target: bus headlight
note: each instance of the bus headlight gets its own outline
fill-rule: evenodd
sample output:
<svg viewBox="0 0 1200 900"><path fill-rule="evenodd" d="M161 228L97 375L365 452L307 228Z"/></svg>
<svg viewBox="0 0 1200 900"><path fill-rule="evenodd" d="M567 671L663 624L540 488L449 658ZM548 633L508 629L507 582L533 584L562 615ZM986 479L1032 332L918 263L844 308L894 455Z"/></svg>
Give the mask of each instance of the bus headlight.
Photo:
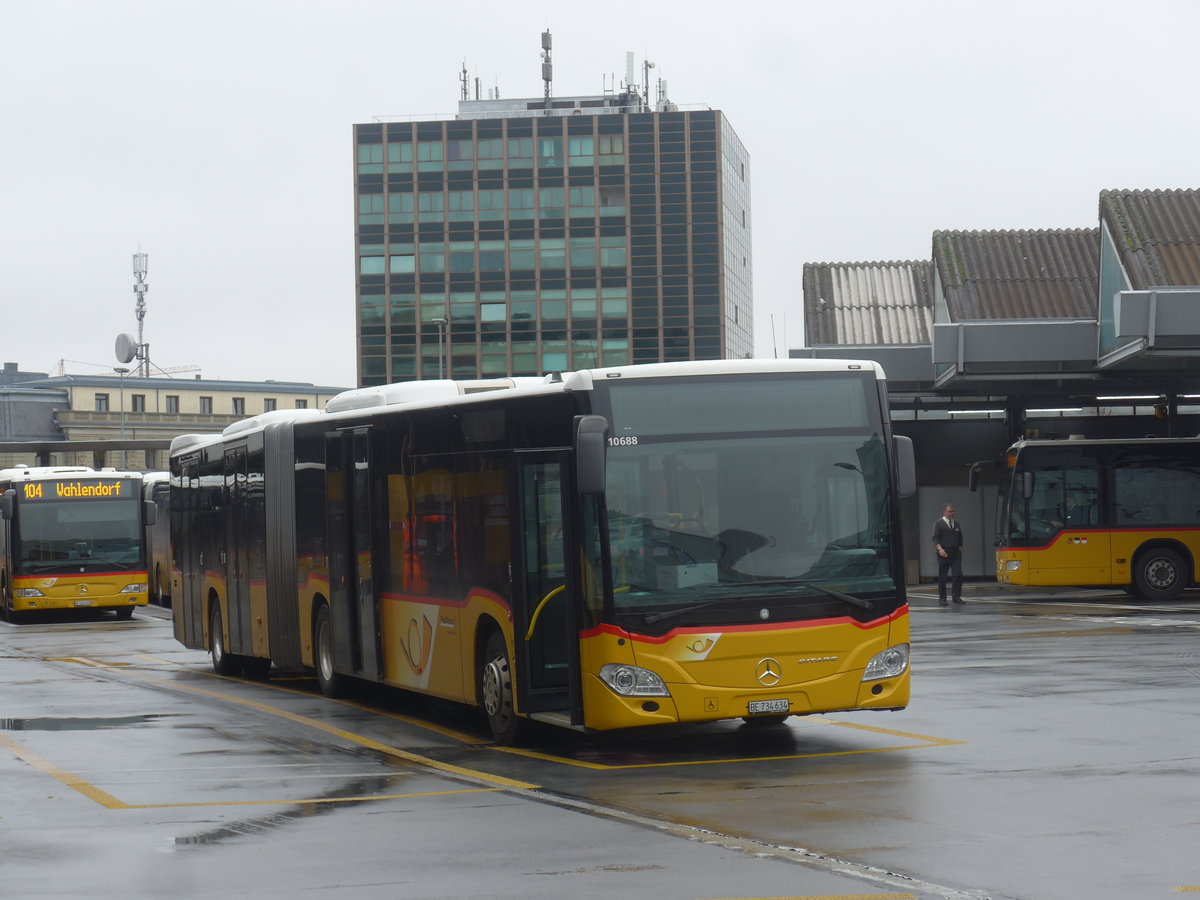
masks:
<svg viewBox="0 0 1200 900"><path fill-rule="evenodd" d="M37 589L33 588L16 588L13 592L13 597L24 599L30 598L45 597L44 593Z"/></svg>
<svg viewBox="0 0 1200 900"><path fill-rule="evenodd" d="M620 664L607 664L600 669L599 676L610 689L622 696L646 696L669 697L670 694L661 678L653 672L636 666Z"/></svg>
<svg viewBox="0 0 1200 900"><path fill-rule="evenodd" d="M132 583L134 584L129 584L122 588L119 593L123 594L132 593L140 593L147 592L147 583Z"/></svg>
<svg viewBox="0 0 1200 900"><path fill-rule="evenodd" d="M1011 559L1005 562L1005 567L1006 571L1018 571L1021 567L1021 560Z"/></svg>
<svg viewBox="0 0 1200 900"><path fill-rule="evenodd" d="M889 648L874 656L868 663L862 677L862 681L870 681L896 677L902 674L907 670L909 661L909 644L900 644Z"/></svg>

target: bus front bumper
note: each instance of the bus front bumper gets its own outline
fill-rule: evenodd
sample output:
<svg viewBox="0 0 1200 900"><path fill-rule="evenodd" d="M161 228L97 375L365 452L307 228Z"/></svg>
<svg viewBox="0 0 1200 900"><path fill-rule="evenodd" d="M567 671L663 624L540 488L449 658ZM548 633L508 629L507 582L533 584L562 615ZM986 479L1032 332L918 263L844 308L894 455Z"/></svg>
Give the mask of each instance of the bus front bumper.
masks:
<svg viewBox="0 0 1200 900"><path fill-rule="evenodd" d="M766 715L804 715L856 709L894 710L906 707L911 696L908 668L896 677L863 682L861 671L843 673L799 686L789 686L774 692L761 689L728 688L690 683L667 683L670 697L619 697L596 676L584 676L585 725L590 729L603 730L658 724L704 722L753 716L751 703L773 702L756 708Z"/></svg>
<svg viewBox="0 0 1200 900"><path fill-rule="evenodd" d="M86 581L66 581L59 579L38 578L25 580L16 579L12 591L12 608L17 611L81 609L94 608L105 609L144 606L148 605L148 591L146 582L118 583L92 580Z"/></svg>

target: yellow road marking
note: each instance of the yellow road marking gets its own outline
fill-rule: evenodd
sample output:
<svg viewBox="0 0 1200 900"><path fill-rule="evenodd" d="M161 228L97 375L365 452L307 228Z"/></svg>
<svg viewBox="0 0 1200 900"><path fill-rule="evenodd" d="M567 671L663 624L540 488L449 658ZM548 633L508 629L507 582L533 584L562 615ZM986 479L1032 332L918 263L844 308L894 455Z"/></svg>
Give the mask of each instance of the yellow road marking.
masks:
<svg viewBox="0 0 1200 900"><path fill-rule="evenodd" d="M331 735L402 761L459 777L490 783L495 787L417 794L382 795L378 798L364 797L328 798L322 801L243 801L137 805L127 804L81 778L60 768L12 739L0 734L0 745L22 760L108 809L176 808L197 806L244 805L271 805L325 802L352 802L369 799L402 798L456 793L491 792L506 789L529 790L538 789L538 785L449 764L403 750L309 717L282 710L264 703L203 688L155 678L147 674L130 671L130 675L175 689L218 698L325 732ZM109 668L106 664L83 657L69 657L52 660L78 663L99 668Z"/></svg>
<svg viewBox="0 0 1200 900"><path fill-rule="evenodd" d="M123 802L83 779L63 770L18 742L0 733L0 744L12 754L47 775L55 779L108 809L121 809L128 808Z"/></svg>
<svg viewBox="0 0 1200 900"><path fill-rule="evenodd" d="M822 752L817 753L719 759L708 758L686 761L625 764L606 764L583 761L519 748L496 746L492 749L509 754L599 771L633 769L645 769L687 766L740 763L834 757L873 753L892 752L942 746L961 745L965 741L960 741L811 716L810 720L824 724L856 729L921 742L897 746Z"/></svg>
<svg viewBox="0 0 1200 900"><path fill-rule="evenodd" d="M336 702L346 706L400 721L441 735L468 745L479 745L487 742L471 735L421 719L370 707L347 700L336 700ZM107 668L129 665L124 663L107 663L84 657L62 657L58 658L45 658L46 662L70 662L98 668ZM312 691L284 686L277 681L253 683L261 687L302 696L313 697ZM138 658L178 668L178 664L143 655ZM311 681L311 678L291 678L282 680L301 681ZM209 677L225 679L210 672ZM228 679L239 683L240 679L232 678Z"/></svg>
<svg viewBox="0 0 1200 900"><path fill-rule="evenodd" d="M421 719L387 711L342 699L334 701L348 707L393 719L436 733L468 745L479 745L487 742L471 735ZM254 682L260 686L287 693L310 697L315 696L311 691L284 686L273 679L269 682ZM298 678L293 680L311 681L310 677L302 679Z"/></svg>
<svg viewBox="0 0 1200 900"><path fill-rule="evenodd" d="M708 758L685 761L626 764L608 764L589 762L520 748L492 745L489 749L508 754L598 771L642 769L835 757L931 748L965 744L960 741L809 715L809 720L828 725L852 729L919 742L895 746L812 753L721 759ZM179 689L221 698L309 726L360 745L403 760L456 775L494 783L503 788L522 789L538 789L536 785L432 760L335 727L311 718L287 712L263 703L177 682L166 682L141 673L130 673ZM377 715L381 715L423 728L469 745L479 745L487 743L472 736L419 719L392 713L344 700L338 700L344 705ZM311 692L276 684L259 683L260 687L311 697ZM81 656L61 659L101 667L105 664Z"/></svg>
<svg viewBox="0 0 1200 900"><path fill-rule="evenodd" d="M131 810L254 805L308 805L355 802L391 799L406 799L474 793L497 792L501 788L474 788L443 791L366 795L343 797L289 800L221 801L192 802L154 804L128 804L81 778L60 768L22 744L0 733L0 745L13 755L40 771L110 810Z"/></svg>
<svg viewBox="0 0 1200 900"><path fill-rule="evenodd" d="M501 788L471 788L445 791L366 795L362 796L284 800L222 801L194 802L154 804L121 805L121 809L158 809L266 805L315 805L397 799L408 799L478 793L499 792Z"/></svg>
<svg viewBox="0 0 1200 900"><path fill-rule="evenodd" d="M111 662L107 663L84 657L62 657L58 658L47 658L43 661L50 662L70 662L97 668L116 668L129 666L125 663Z"/></svg>
<svg viewBox="0 0 1200 900"><path fill-rule="evenodd" d="M942 746L961 745L967 742L962 741L940 738L913 733L848 722L820 717L811 717L813 721L817 721L826 724L866 731L891 736L904 737Z"/></svg>
<svg viewBox="0 0 1200 900"><path fill-rule="evenodd" d="M333 736L407 762L453 775L491 783L501 788L524 790L538 789L538 785L449 764L393 747L373 739L344 730L319 720L293 713L256 701L177 682L164 682L158 679L148 679L168 684L171 688L219 698L322 731Z"/></svg>

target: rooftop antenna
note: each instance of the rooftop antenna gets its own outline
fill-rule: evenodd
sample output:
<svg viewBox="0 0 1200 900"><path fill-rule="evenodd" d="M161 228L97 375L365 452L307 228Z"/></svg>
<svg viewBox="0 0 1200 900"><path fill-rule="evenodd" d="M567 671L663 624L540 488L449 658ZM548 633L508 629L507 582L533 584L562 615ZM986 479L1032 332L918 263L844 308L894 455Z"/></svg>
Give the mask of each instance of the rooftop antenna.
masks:
<svg viewBox="0 0 1200 900"><path fill-rule="evenodd" d="M650 111L651 106L650 97L650 83L649 70L655 67L655 63L648 60L644 60L643 65L643 95L645 111Z"/></svg>
<svg viewBox="0 0 1200 900"><path fill-rule="evenodd" d="M146 310L145 295L148 289L145 279L148 271L148 254L141 252L139 246L139 252L133 255L133 273L135 277L134 291L136 298L135 310L137 321L137 332L136 357L139 361L135 374L144 377L149 377L149 357L148 346L144 341L143 327Z"/></svg>
<svg viewBox="0 0 1200 900"><path fill-rule="evenodd" d="M551 57L552 39L551 31L543 31L541 38L542 52L542 77L544 84L544 115L550 115L551 111L552 81L552 61Z"/></svg>
<svg viewBox="0 0 1200 900"><path fill-rule="evenodd" d="M465 59L463 62L463 67L460 74L461 94L461 99L465 101L469 99L469 78Z"/></svg>

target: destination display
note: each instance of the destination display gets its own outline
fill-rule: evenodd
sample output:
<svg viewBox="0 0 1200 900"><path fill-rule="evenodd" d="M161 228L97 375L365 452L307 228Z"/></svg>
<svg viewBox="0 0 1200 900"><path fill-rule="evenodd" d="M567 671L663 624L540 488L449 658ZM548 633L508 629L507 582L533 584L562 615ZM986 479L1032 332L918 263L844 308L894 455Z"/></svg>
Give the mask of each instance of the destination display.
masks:
<svg viewBox="0 0 1200 900"><path fill-rule="evenodd" d="M138 481L118 479L67 479L63 480L28 482L18 485L19 494L23 502L121 499L137 496Z"/></svg>

